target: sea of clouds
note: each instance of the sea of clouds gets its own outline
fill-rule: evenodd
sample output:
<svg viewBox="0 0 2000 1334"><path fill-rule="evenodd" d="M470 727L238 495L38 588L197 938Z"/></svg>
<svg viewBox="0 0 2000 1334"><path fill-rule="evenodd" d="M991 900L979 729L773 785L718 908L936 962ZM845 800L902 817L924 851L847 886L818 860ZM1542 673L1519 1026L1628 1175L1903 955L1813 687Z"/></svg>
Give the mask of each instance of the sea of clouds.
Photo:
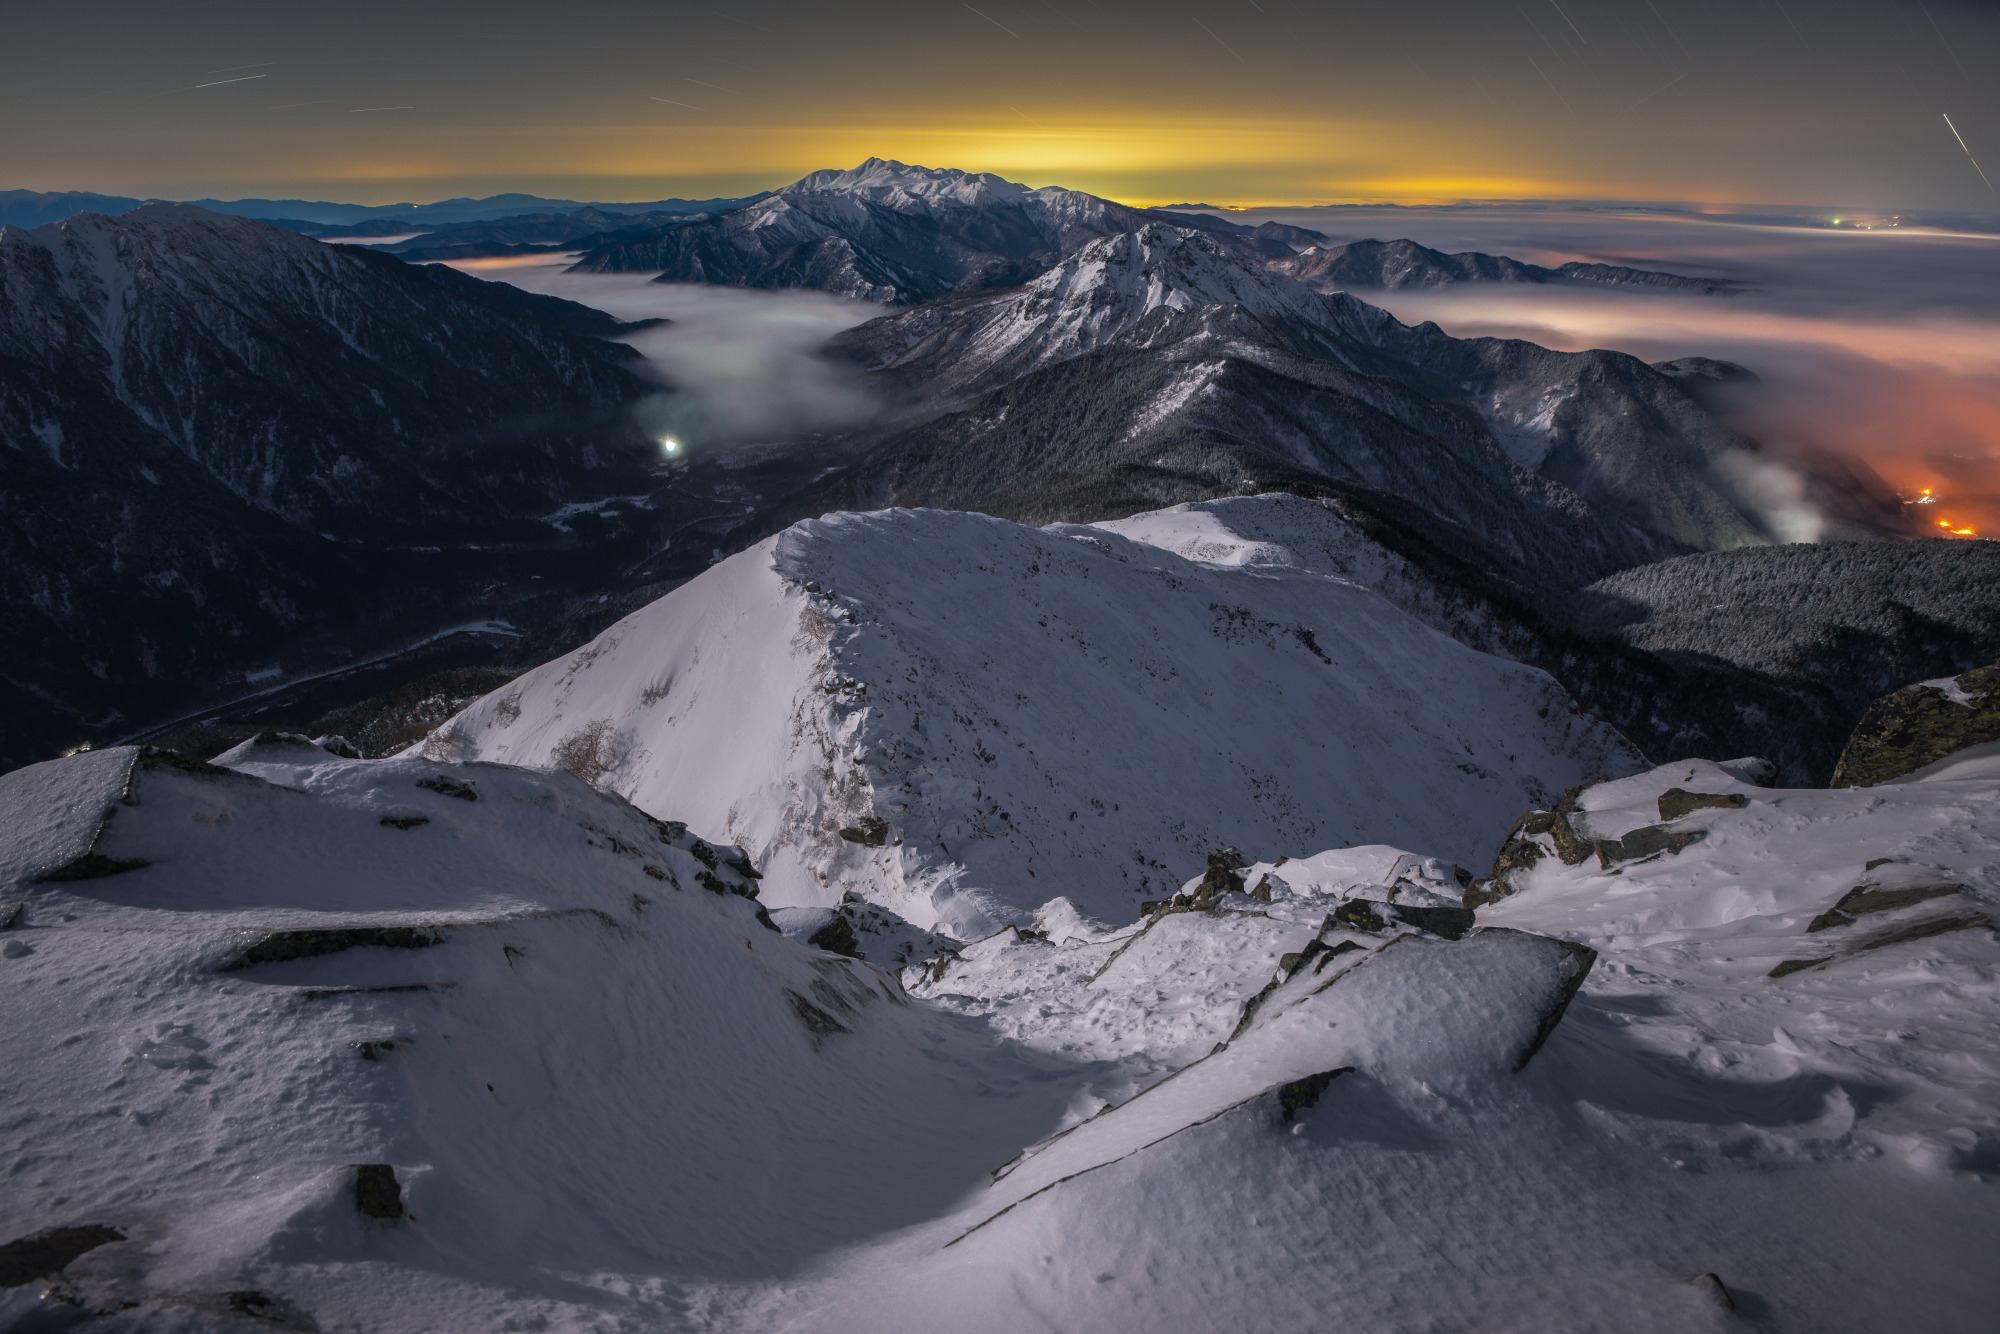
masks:
<svg viewBox="0 0 2000 1334"><path fill-rule="evenodd" d="M1920 526L1943 534L1964 528L2000 535L2000 235L1880 226L1871 230L1665 210L1487 205L1437 208L1334 208L1245 214L1244 222L1272 218L1326 232L1331 242L1406 237L1443 251L1481 250L1548 265L1579 259L1730 280L1743 285L1732 297L1694 297L1637 289L1594 289L1580 285L1481 284L1426 291L1356 292L1407 321L1434 320L1454 335L1516 337L1565 350L1609 346L1653 361L1704 355L1741 363L1760 379L1728 394L1720 404L1733 424L1767 448L1745 485L1762 496L1779 532L1804 541L1820 534L1810 494L1827 479L1826 455L1870 468L1906 497L1930 490L1936 503L1918 513Z"/></svg>

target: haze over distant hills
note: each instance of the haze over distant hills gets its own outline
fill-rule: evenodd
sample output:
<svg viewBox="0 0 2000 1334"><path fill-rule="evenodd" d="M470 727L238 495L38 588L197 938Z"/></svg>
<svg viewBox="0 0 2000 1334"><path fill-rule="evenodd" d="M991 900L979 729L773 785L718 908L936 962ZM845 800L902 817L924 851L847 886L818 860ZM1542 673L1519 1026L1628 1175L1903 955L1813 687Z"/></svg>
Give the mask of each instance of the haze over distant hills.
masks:
<svg viewBox="0 0 2000 1334"><path fill-rule="evenodd" d="M743 206L759 196L699 201L672 199L641 203L586 203L513 193L477 199L457 198L426 204L361 205L321 201L254 199L181 201L218 213L270 221L287 220L334 228L389 221L399 225L440 225L488 220L534 212L570 212L590 207L607 214L694 213ZM154 200L80 192L39 192L24 190L0 190L0 225L35 227L86 211L115 217Z"/></svg>

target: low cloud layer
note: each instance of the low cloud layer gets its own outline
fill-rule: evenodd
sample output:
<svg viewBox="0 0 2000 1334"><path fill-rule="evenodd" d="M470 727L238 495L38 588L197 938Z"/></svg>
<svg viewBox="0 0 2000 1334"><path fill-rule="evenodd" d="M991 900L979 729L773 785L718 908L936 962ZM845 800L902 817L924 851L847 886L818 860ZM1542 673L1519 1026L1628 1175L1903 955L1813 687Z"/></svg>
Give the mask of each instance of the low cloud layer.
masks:
<svg viewBox="0 0 2000 1334"><path fill-rule="evenodd" d="M1908 511L1917 527L1943 536L2000 533L2000 237L1916 231L1859 231L1756 224L1684 214L1482 206L1432 209L1335 209L1241 215L1252 222L1269 217L1325 231L1336 241L1406 237L1444 250L1476 249L1552 265L1577 259L1730 279L1744 286L1736 296L1699 298L1645 291L1549 285L1479 284L1432 291L1359 293L1407 321L1434 320L1455 335L1517 337L1560 349L1615 348L1655 361L1700 355L1742 363L1761 377L1718 402L1731 423L1767 447L1760 463L1740 462L1735 479L1780 535L1796 541L1839 534L1822 519L1820 499L1873 474L1905 496L1929 501ZM647 407L648 426L694 445L787 440L864 421L879 408L855 378L815 353L830 335L882 313L877 307L818 294L651 283L642 275L569 274L560 255L527 260L465 261L467 271L590 304L629 320L663 316L674 323L630 338L671 391Z"/></svg>
<svg viewBox="0 0 2000 1334"><path fill-rule="evenodd" d="M663 317L672 323L627 337L663 384L663 393L639 409L646 428L698 448L704 445L773 442L854 425L869 418L879 406L853 376L816 353L831 335L882 314L880 307L812 292L762 292L715 286L653 283L644 274L573 274L564 271L569 256L537 256L527 260L471 260L455 265L469 273L597 307L626 321Z"/></svg>
<svg viewBox="0 0 2000 1334"><path fill-rule="evenodd" d="M1736 297L1708 298L1566 286L1489 284L1420 292L1357 293L1409 321L1432 320L1459 336L1517 337L1567 350L1609 346L1653 361L1703 355L1742 363L1762 380L1728 395L1721 406L1734 424L1803 476L1790 480L1769 469L1745 469L1746 484L1781 532L1801 535L1813 529L1811 495L1827 469L1811 462L1820 453L1866 465L1906 497L1929 493L1933 503L1913 513L1919 526L1940 535L2000 532L2000 237L1892 230L1860 231L1750 224L1685 215L1484 206L1440 209L1340 209L1269 215L1329 233L1335 240L1406 237L1443 250L1477 249L1550 264L1579 259L1730 279L1746 285Z"/></svg>

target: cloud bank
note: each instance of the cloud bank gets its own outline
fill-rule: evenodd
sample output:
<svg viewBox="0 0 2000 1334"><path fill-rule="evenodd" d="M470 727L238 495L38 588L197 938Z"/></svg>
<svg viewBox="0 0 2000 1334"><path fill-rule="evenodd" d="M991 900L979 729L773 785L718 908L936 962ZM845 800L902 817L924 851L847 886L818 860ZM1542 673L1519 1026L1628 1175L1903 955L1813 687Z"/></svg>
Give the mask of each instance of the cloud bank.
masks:
<svg viewBox="0 0 2000 1334"><path fill-rule="evenodd" d="M1429 209L1333 209L1244 215L1246 221L1272 217L1325 231L1336 241L1404 236L1445 251L1476 249L1549 264L1581 259L1736 280L1747 290L1727 299L1542 285L1470 285L1434 291L1356 293L1408 321L1433 320L1457 336L1519 337L1563 350L1612 347L1653 361L1701 355L1739 362L1756 372L1761 382L1732 390L1718 403L1730 423L1762 443L1773 461L1800 474L1790 482L1769 468L1741 467L1742 483L1782 533L1808 532L1814 488L1844 485L1839 461L1873 471L1903 495L1933 502L1910 511L1913 523L1938 535L2000 535L2000 237L1897 230L1852 231L1624 211L1485 206Z"/></svg>
<svg viewBox="0 0 2000 1334"><path fill-rule="evenodd" d="M641 422L658 436L670 436L695 449L707 445L776 442L855 425L870 418L880 407L853 375L816 352L833 334L882 314L880 307L813 292L763 292L716 286L654 283L645 274L572 274L563 271L571 256L551 255L521 259L460 261L454 267L484 278L594 306L628 322L662 317L671 323L626 336L662 385L662 394L640 406Z"/></svg>

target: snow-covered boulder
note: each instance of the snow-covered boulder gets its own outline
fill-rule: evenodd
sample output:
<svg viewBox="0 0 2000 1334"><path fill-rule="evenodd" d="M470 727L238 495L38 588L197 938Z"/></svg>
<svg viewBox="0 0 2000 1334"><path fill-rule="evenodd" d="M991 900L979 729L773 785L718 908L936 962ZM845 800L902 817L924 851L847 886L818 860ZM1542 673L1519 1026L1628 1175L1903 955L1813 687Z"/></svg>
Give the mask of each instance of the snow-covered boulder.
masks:
<svg viewBox="0 0 2000 1334"><path fill-rule="evenodd" d="M1482 866L1511 819L1578 782L1635 771L1644 762L1613 730L1581 713L1544 672L1469 650L1309 561L1222 567L1091 527L1030 528L969 513L888 511L811 520L725 561L566 656L481 699L424 743L426 755L563 767L751 853L773 906L832 906L852 890L926 929L975 940L1060 892L1093 917L1124 923L1226 844L1277 851L1387 842Z"/></svg>

